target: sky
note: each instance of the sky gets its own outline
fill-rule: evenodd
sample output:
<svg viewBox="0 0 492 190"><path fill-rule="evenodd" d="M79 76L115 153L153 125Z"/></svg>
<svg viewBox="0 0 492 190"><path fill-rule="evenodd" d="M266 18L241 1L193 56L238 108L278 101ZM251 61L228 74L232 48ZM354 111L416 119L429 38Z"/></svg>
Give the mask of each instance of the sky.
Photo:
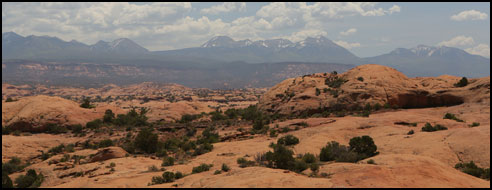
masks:
<svg viewBox="0 0 492 190"><path fill-rule="evenodd" d="M115 2L105 3L92 2L88 3L38 3L2 2L2 33L13 31L23 36L36 35L55 36L66 41L76 40L89 45L101 40L110 41L120 38L127 38L152 51L180 49L199 46L215 36L228 36L236 40L260 40L282 38L297 42L309 37L323 36L346 48L359 57L369 57L388 53L397 48L411 48L421 45L437 46L441 45L460 48L470 53L490 57L490 3L422 3L400 2L373 3L329 2L314 3L294 2L289 3L279 2L270 3L266 2L225 2L203 3L194 2L138 3Z"/></svg>

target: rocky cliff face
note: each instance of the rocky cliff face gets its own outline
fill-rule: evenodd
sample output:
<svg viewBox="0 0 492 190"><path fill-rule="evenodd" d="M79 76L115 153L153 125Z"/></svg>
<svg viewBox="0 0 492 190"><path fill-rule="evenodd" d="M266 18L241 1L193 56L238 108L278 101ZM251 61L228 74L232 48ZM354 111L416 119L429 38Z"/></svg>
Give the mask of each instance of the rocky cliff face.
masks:
<svg viewBox="0 0 492 190"><path fill-rule="evenodd" d="M264 110L273 113L286 114L299 113L304 111L319 112L326 110L336 111L345 110L356 110L368 104L373 106L377 104L381 105L388 104L392 106L397 106L401 108L419 108L457 105L466 102L481 102L490 104L490 77L474 79L469 79L469 84L464 87L454 87L454 84L458 82L461 78L447 75L436 77L425 77L409 78L400 72L392 68L379 65L369 64L356 67L342 74L328 73L320 73L287 79L273 87L260 99L259 107Z"/></svg>

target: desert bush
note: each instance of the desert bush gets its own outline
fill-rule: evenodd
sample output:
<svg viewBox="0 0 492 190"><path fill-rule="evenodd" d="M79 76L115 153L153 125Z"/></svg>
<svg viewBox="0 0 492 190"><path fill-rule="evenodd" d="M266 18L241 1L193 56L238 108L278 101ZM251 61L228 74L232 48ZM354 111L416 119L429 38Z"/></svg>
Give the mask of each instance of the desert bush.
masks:
<svg viewBox="0 0 492 190"><path fill-rule="evenodd" d="M47 152L51 153L56 154L63 152L65 148L65 145L63 144L61 144L57 146L52 148Z"/></svg>
<svg viewBox="0 0 492 190"><path fill-rule="evenodd" d="M54 123L50 123L45 125L46 129L46 133L54 134L58 134L65 133L68 131L67 128L64 127Z"/></svg>
<svg viewBox="0 0 492 190"><path fill-rule="evenodd" d="M446 113L444 117L442 118L445 119L449 119L454 120L458 122L464 122L464 121L456 117L455 115L450 113Z"/></svg>
<svg viewBox="0 0 492 190"><path fill-rule="evenodd" d="M115 118L115 114L113 113L111 109L107 109L105 112L104 116L103 117L103 122L106 123L112 123Z"/></svg>
<svg viewBox="0 0 492 190"><path fill-rule="evenodd" d="M295 160L293 156L293 151L289 149L285 146L280 144L274 144L272 143L270 147L273 148L273 153L272 151L266 152L265 157L268 163L267 166L272 168L287 169L291 169L293 164Z"/></svg>
<svg viewBox="0 0 492 190"><path fill-rule="evenodd" d="M462 77L462 79L458 82L455 84L453 85L456 87L463 87L468 85L468 81L466 77Z"/></svg>
<svg viewBox="0 0 492 190"><path fill-rule="evenodd" d="M278 139L277 144L279 144L287 146L295 145L299 143L299 139L296 137L292 135L287 135L285 136L284 136Z"/></svg>
<svg viewBox="0 0 492 190"><path fill-rule="evenodd" d="M214 173L214 175L216 175L221 174L221 170L216 170Z"/></svg>
<svg viewBox="0 0 492 190"><path fill-rule="evenodd" d="M359 77L356 79L362 82L364 81L364 78L363 77Z"/></svg>
<svg viewBox="0 0 492 190"><path fill-rule="evenodd" d="M424 127L422 127L422 131L428 132L432 132L442 130L447 130L447 128L439 124L438 124L433 127L430 123L426 123Z"/></svg>
<svg viewBox="0 0 492 190"><path fill-rule="evenodd" d="M414 134L414 130L410 130L407 134L408 135L413 135Z"/></svg>
<svg viewBox="0 0 492 190"><path fill-rule="evenodd" d="M210 164L201 164L200 166L194 167L193 166L192 172L193 174L198 173L204 172L205 171L209 171L209 169L214 165Z"/></svg>
<svg viewBox="0 0 492 190"><path fill-rule="evenodd" d="M170 166L174 165L174 163L175 159L172 157L165 157L163 160L163 162L161 166Z"/></svg>
<svg viewBox="0 0 492 190"><path fill-rule="evenodd" d="M360 155L359 160L365 159L365 158L374 156L378 154L377 149L377 147L371 137L366 135L364 136L351 138L349 143L350 147L350 149Z"/></svg>
<svg viewBox="0 0 492 190"><path fill-rule="evenodd" d="M86 128L92 129L96 129L100 128L103 123L102 120L98 119L96 119L92 121L86 123Z"/></svg>
<svg viewBox="0 0 492 190"><path fill-rule="evenodd" d="M71 127L72 133L77 134L78 134L82 133L83 129L83 126L80 124L75 124L77 125L72 125Z"/></svg>
<svg viewBox="0 0 492 190"><path fill-rule="evenodd" d="M315 87L315 92L316 96L319 96L321 92L320 89L316 88Z"/></svg>
<svg viewBox="0 0 492 190"><path fill-rule="evenodd" d="M270 129L270 131L269 136L272 137L277 137L278 136L277 132L278 131L274 129Z"/></svg>
<svg viewBox="0 0 492 190"><path fill-rule="evenodd" d="M308 164L302 160L295 160L292 165L293 165L291 169L290 167L289 170L299 173L307 169L308 168Z"/></svg>
<svg viewBox="0 0 492 190"><path fill-rule="evenodd" d="M157 150L158 135L153 133L151 129L149 128L143 128L138 134L135 140L135 147L147 153L153 153Z"/></svg>
<svg viewBox="0 0 492 190"><path fill-rule="evenodd" d="M211 115L211 120L213 121L217 121L224 120L228 119L228 117L224 115L220 112L219 111L216 111L208 113Z"/></svg>
<svg viewBox="0 0 492 190"><path fill-rule="evenodd" d="M335 141L331 141L333 142L329 142L326 146L322 148L319 157L320 155L320 161L328 161L347 162L357 162L358 160L358 154L350 149L349 147L342 145Z"/></svg>
<svg viewBox="0 0 492 190"><path fill-rule="evenodd" d="M230 167L228 166L224 163L221 168L222 171L226 172L230 171Z"/></svg>
<svg viewBox="0 0 492 190"><path fill-rule="evenodd" d="M36 188L40 186L44 180L44 176L41 174L36 174L36 171L32 169L28 170L28 171L26 175L21 175L17 178L15 179L15 183L17 188Z"/></svg>
<svg viewBox="0 0 492 190"><path fill-rule="evenodd" d="M367 164L375 164L375 161L371 159L367 161Z"/></svg>
<svg viewBox="0 0 492 190"><path fill-rule="evenodd" d="M113 141L109 139L104 139L106 140L103 140L98 143L98 147L101 148L109 147L110 146L114 146L114 145Z"/></svg>
<svg viewBox="0 0 492 190"><path fill-rule="evenodd" d="M210 152L213 148L213 145L209 143L205 143L200 145L194 150L193 156L195 156L203 154Z"/></svg>
<svg viewBox="0 0 492 190"><path fill-rule="evenodd" d="M471 127L476 127L480 125L481 124L477 122L473 122L470 126Z"/></svg>
<svg viewBox="0 0 492 190"><path fill-rule="evenodd" d="M149 110L150 109L142 107L141 109L140 107L140 113L137 112L135 108L133 108L126 114L118 114L116 118L114 119L113 120L113 124L120 126L147 126L148 124L146 114Z"/></svg>
<svg viewBox="0 0 492 190"><path fill-rule="evenodd" d="M310 153L307 153L303 155L302 160L307 163L312 164L310 163L315 163L317 160L315 156L316 155L314 155Z"/></svg>
<svg viewBox="0 0 492 190"><path fill-rule="evenodd" d="M255 161L251 161L247 160L244 158L239 158L238 157L237 162L239 165L239 167L243 168L253 166L255 165Z"/></svg>
<svg viewBox="0 0 492 190"><path fill-rule="evenodd" d="M12 181L8 175L7 173L3 172L2 173L2 188L14 188Z"/></svg>
<svg viewBox="0 0 492 190"><path fill-rule="evenodd" d="M23 169L24 169L25 165L21 165L21 161L20 159L16 157L12 157L7 163L3 163L2 161L2 173L6 173L8 175L12 173L14 173Z"/></svg>
<svg viewBox="0 0 492 190"><path fill-rule="evenodd" d="M179 179L184 177L184 175L179 171L175 173L175 179Z"/></svg>
<svg viewBox="0 0 492 190"><path fill-rule="evenodd" d="M468 162L470 163L459 163L455 165L455 168L463 172L476 177L485 179L490 180L490 168L486 168L488 169L478 167L473 161Z"/></svg>
<svg viewBox="0 0 492 190"><path fill-rule="evenodd" d="M339 88L340 86L346 82L347 82L347 80L335 76L335 77L326 78L325 80L325 84L332 88Z"/></svg>
<svg viewBox="0 0 492 190"><path fill-rule="evenodd" d="M89 97L86 98L85 99L84 97L83 102L80 106L80 107L88 109L96 107L93 105L91 105L91 102Z"/></svg>

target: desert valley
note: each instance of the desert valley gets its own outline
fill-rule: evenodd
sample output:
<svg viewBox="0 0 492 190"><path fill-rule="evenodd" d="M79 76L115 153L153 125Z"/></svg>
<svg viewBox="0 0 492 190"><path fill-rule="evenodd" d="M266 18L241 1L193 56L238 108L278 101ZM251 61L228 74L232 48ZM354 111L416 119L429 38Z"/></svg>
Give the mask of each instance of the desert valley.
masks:
<svg viewBox="0 0 492 190"><path fill-rule="evenodd" d="M344 73L318 73L287 79L269 89L219 90L191 89L177 84L161 85L146 83L124 87L108 86L99 89L53 88L9 85L3 83L2 88L2 128L2 142L2 163L9 163L14 157L20 160L21 169L9 175L13 180L31 168L44 175L43 187L230 187L490 187L490 181L461 172L456 164L473 162L479 168L490 168L490 77L468 79L467 86L457 87L461 77L450 76L409 78L390 67L369 64L356 67ZM334 140L342 146L348 145L351 138L369 135L377 147L378 155L353 159L346 155L339 159L320 160L321 149ZM298 142L287 146L293 153L294 168L281 168L277 165L269 166L263 155L272 149L268 145L292 134ZM145 150L137 144L147 126L152 129L148 138L155 134L156 140L153 150ZM161 185L156 178L166 172L181 173L182 177ZM432 126L443 125L447 130L428 131L424 129L428 122ZM92 97L89 108L82 108L83 97ZM196 172L201 164L205 164L206 171ZM131 118L131 108L136 108L135 118ZM313 160L303 160L307 155L314 155ZM150 109L142 114L140 108ZM452 119L444 117L452 113Z"/></svg>

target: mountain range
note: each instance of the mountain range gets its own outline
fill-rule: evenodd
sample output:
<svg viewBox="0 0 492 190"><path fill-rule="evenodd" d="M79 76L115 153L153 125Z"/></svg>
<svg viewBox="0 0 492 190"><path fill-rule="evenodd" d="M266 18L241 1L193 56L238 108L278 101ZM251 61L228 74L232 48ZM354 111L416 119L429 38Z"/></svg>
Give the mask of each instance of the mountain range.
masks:
<svg viewBox="0 0 492 190"><path fill-rule="evenodd" d="M349 68L358 65L371 63L384 65L392 67L411 77L422 76L437 76L445 74L458 76L475 77L490 76L490 59L477 55L472 55L461 49L443 46L436 47L421 45L410 49L398 48L386 54L372 57L361 58L323 36L310 37L295 43L285 39L274 39L253 41L249 40L241 40L237 41L227 36L217 36L197 47L163 51L150 51L127 38L122 38L109 42L99 41L91 46L74 40L68 42L55 37L31 35L24 37L13 32L2 33L2 74L7 66L12 67L12 63L20 60L46 63L53 62L59 64L76 64L89 63L99 65L128 65L133 67L148 66L157 67L165 69L202 71L203 70L215 70L226 65L231 65L239 67L248 66L259 64L288 62L292 64L313 65L308 63L345 65ZM16 67L16 71L19 75L23 71ZM8 78L2 76L2 81L8 81ZM318 72L329 72L324 70Z"/></svg>

